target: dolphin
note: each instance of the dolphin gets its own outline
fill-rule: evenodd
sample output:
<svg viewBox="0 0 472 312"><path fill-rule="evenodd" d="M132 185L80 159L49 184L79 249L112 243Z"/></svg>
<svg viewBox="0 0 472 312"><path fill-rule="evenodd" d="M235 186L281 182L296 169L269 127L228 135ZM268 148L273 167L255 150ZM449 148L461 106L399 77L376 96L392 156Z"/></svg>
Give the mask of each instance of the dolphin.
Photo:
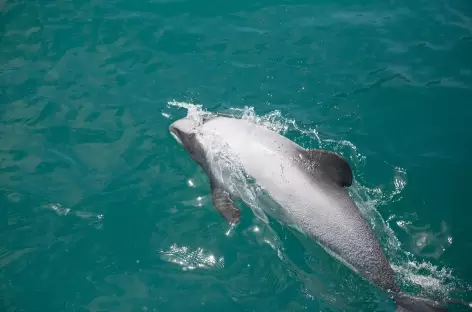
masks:
<svg viewBox="0 0 472 312"><path fill-rule="evenodd" d="M305 149L282 135L246 119L234 118L217 114L198 119L190 116L174 121L169 127L170 133L183 147L195 162L202 167L209 179L213 205L223 218L233 225L239 222L241 214L234 200L241 199L257 210L241 189L249 185L242 183L236 187L229 177L236 167L242 168L248 178L253 179L276 204L278 208L263 208L264 212L295 228L314 240L332 256L372 283L388 293L396 303L397 311L426 312L448 311L435 301L402 293L396 284L393 270L373 232L346 190L353 183L353 174L350 166L346 159L332 151L317 149Z"/></svg>

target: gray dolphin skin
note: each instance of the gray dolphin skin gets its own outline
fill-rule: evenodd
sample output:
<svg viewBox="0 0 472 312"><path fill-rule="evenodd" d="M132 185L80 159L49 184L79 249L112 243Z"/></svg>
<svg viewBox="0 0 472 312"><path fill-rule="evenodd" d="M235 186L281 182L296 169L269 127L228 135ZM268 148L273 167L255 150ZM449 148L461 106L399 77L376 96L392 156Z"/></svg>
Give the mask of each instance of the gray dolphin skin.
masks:
<svg viewBox="0 0 472 312"><path fill-rule="evenodd" d="M230 223L238 223L241 212L232 200L238 199L247 200L238 187L232 187L227 175L234 159L247 175L252 179L278 204L277 209L262 208L264 212L284 223L297 229L318 243L331 255L371 282L387 292L397 304L397 311L425 312L448 311L443 307L433 301L401 293L395 282L394 273L376 237L346 190L352 184L353 176L350 166L344 158L330 151L305 149L287 138L248 120L228 117L215 116L201 120L186 117L178 120L170 125L169 130L172 135L204 170L209 178L213 203L217 211ZM223 149L225 153L235 157L219 157L216 149Z"/></svg>

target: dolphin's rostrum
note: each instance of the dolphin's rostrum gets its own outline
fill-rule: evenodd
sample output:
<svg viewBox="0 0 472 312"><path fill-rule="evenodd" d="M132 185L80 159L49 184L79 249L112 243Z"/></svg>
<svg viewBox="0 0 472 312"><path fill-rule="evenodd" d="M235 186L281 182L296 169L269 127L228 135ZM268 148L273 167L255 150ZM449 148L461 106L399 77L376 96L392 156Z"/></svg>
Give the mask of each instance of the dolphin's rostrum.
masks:
<svg viewBox="0 0 472 312"><path fill-rule="evenodd" d="M209 177L213 203L218 212L230 223L238 223L240 216L240 211L231 198L239 198L246 202L243 190L239 192L229 176L235 164L230 162L235 161L278 205L278 210L264 208L264 212L297 229L313 239L338 260L345 264L359 274L390 294L397 304L397 311L425 312L446 311L446 309L435 302L401 293L395 282L394 273L374 234L345 188L352 184L353 176L349 163L340 155L324 150L307 150L285 137L248 120L228 117L215 116L201 120L188 117L175 121L169 128L170 132L191 156L193 160L201 166ZM218 157L217 148L224 152L229 157Z"/></svg>

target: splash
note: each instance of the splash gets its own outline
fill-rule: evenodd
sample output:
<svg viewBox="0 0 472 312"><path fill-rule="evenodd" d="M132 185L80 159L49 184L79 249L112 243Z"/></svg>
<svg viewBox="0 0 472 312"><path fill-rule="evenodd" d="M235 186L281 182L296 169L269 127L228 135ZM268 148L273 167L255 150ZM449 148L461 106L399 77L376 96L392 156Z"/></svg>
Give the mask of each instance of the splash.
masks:
<svg viewBox="0 0 472 312"><path fill-rule="evenodd" d="M168 104L170 106L186 109L187 111L187 117L195 120L201 122L205 116L209 115L213 115L212 114L205 111L203 109L202 105L186 103L184 102L173 101L169 101ZM164 114L169 116L171 115L165 112L162 112L163 116Z"/></svg>
<svg viewBox="0 0 472 312"><path fill-rule="evenodd" d="M472 290L472 287L454 277L452 269L446 268L441 268L423 259L418 259L404 248L388 223L396 216L389 216L386 221L377 208L390 204L401 199L401 194L407 183L407 173L405 169L394 166L391 181L388 186L382 189L378 188L370 188L355 180L352 186L348 189L350 194L383 246L386 253L398 278L400 287L412 287L418 292L426 296L432 296L447 300L451 294L464 289ZM343 155L347 154L354 165L361 168L365 165L366 156L360 152L355 144L346 140L335 140L328 138L322 139L317 129L307 129L298 125L295 120L284 117L280 111L276 110L264 115L258 115L253 107L247 107L241 108L231 108L232 115L237 118L248 120L283 135L289 132L297 133L301 137L307 137L314 140L319 148L330 149ZM215 114L204 110L203 106L184 102L170 101L167 106L187 109L187 117L202 119L202 117ZM238 181L245 181L244 173L233 166L229 166L229 170ZM256 207L255 211L257 215L257 200L258 190L253 190L244 194ZM449 246L453 239L448 235L443 235L447 241L441 240L443 249ZM226 164L234 163L235 159L226 159ZM222 147L215 150L220 152L226 150ZM275 248L278 254L282 248ZM244 192L238 188L237 192ZM221 166L223 171L225 166Z"/></svg>
<svg viewBox="0 0 472 312"><path fill-rule="evenodd" d="M287 119L283 117L280 111L276 110L265 115L261 116L256 115L254 108L245 106L245 108L231 108L231 110L235 112L235 117L239 117L242 119L250 121L265 127L271 130L281 134L285 134L289 129L289 128L295 124L294 120Z"/></svg>
<svg viewBox="0 0 472 312"><path fill-rule="evenodd" d="M185 271L190 270L194 270L198 268L202 269L219 268L224 268L224 258L222 257L218 258L214 255L208 252L201 248L193 250L185 246L178 247L175 243L166 250L162 250L159 252L162 260L179 265Z"/></svg>

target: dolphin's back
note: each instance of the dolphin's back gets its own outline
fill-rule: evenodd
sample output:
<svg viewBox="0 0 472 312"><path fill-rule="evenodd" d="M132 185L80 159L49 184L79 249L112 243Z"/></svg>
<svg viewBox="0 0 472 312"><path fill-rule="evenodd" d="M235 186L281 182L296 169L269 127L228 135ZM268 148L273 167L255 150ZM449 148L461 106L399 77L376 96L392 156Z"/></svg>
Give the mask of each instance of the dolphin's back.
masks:
<svg viewBox="0 0 472 312"><path fill-rule="evenodd" d="M202 134L217 134L228 146L231 151L236 154L245 171L257 181L279 204L286 218L285 222L298 228L315 239L331 254L368 278L381 287L392 290L397 290L394 280L394 274L370 228L345 189L326 176L314 176L295 160L303 153L304 149L292 141L276 133L249 121L238 119L219 117L208 121L200 130Z"/></svg>

